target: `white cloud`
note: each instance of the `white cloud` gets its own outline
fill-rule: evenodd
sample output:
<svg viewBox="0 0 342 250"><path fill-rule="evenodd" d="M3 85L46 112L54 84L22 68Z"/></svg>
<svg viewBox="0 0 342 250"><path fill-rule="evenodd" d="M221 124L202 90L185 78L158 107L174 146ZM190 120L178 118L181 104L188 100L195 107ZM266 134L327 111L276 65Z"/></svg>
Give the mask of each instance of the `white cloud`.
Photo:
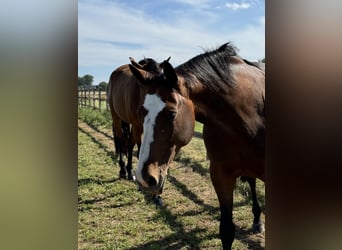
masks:
<svg viewBox="0 0 342 250"><path fill-rule="evenodd" d="M178 64L191 58L192 53L186 48L210 45L217 43L217 35L202 29L200 22L180 18L173 24L160 21L154 21L151 17L146 16L142 13L113 4L109 6L98 7L91 5L88 6L84 4L80 8L79 13L86 13L79 16L79 64L88 66L92 64L101 65L115 64L119 65L128 62L128 56L136 57L153 56L161 60L171 55L174 63L177 59ZM130 47L120 46L111 44L111 42L124 43L132 43L143 44L142 48L135 49ZM96 41L108 41L106 42L98 42Z"/></svg>
<svg viewBox="0 0 342 250"><path fill-rule="evenodd" d="M235 11L239 9L247 9L251 7L251 4L249 3L244 2L240 3L232 2L234 3L226 3L225 5L226 7Z"/></svg>
<svg viewBox="0 0 342 250"><path fill-rule="evenodd" d="M175 0L173 1L177 2L190 5L196 7L205 8L209 6L209 4L210 0Z"/></svg>
<svg viewBox="0 0 342 250"><path fill-rule="evenodd" d="M256 60L264 57L264 46L265 40L264 17L260 19L255 18L255 23L241 25L222 26L223 22L229 24L226 15L221 16L214 10L209 13L201 14L188 12L183 15L179 14L173 19L156 18L157 12L152 15L123 4L102 0L79 1L78 34L78 53L79 75L88 73L94 75L94 82L107 81L112 70L121 65L129 62L128 56L131 56L138 60L144 57L152 57L159 62L171 56L171 63L176 66L203 52L203 48L213 48L229 41L239 48L241 55L250 60ZM97 69L101 69L101 73L97 73Z"/></svg>

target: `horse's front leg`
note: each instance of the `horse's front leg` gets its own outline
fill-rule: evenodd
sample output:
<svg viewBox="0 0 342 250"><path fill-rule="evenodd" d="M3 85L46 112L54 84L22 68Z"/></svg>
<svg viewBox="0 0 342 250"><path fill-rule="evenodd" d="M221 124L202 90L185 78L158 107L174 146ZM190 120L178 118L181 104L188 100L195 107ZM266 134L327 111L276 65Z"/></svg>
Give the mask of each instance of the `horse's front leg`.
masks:
<svg viewBox="0 0 342 250"><path fill-rule="evenodd" d="M136 144L138 149L137 152L137 158L139 159L140 150L142 141L142 137L143 131L141 127L137 126L135 126L133 131L134 135L134 140Z"/></svg>
<svg viewBox="0 0 342 250"><path fill-rule="evenodd" d="M120 170L119 174L120 178L121 178L125 179L126 177L126 172L125 163L123 159L124 156L122 155L124 155L121 149L119 150L122 152L119 152L119 162Z"/></svg>
<svg viewBox="0 0 342 250"><path fill-rule="evenodd" d="M249 177L245 177L246 180L249 184L251 189L252 201L253 203L252 210L254 217L252 231L253 229L253 233L260 233L264 232L264 225L261 219L261 209L257 199L256 190L256 178Z"/></svg>
<svg viewBox="0 0 342 250"><path fill-rule="evenodd" d="M127 164L126 169L128 174L127 179L129 180L133 180L132 165L133 149L135 144L133 139L132 137L132 133L130 133L128 143L128 151Z"/></svg>
<svg viewBox="0 0 342 250"><path fill-rule="evenodd" d="M232 214L233 202L233 192L235 185L236 181L236 177L228 174L224 172L224 166L216 164L210 163L210 171L212 182L219 200L221 216L220 217L220 236L222 244L224 250L230 250L234 239L235 233L235 226L233 222Z"/></svg>

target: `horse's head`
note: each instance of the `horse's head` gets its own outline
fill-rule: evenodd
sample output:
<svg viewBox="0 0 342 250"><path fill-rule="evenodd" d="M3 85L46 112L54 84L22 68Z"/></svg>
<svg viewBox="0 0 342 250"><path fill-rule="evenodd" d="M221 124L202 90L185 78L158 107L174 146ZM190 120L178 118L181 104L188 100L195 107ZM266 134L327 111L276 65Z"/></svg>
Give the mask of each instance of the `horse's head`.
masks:
<svg viewBox="0 0 342 250"><path fill-rule="evenodd" d="M131 64L129 65L133 74L142 85L148 90L142 107L140 111L144 121L143 126L144 133L142 145L140 149L139 161L136 173L136 177L138 182L145 191L156 194L161 194L166 177L168 168L176 153L179 149L190 141L193 135L195 118L193 102L181 94L178 78L172 66L168 61L163 61L163 73L157 76L138 68Z"/></svg>
<svg viewBox="0 0 342 250"><path fill-rule="evenodd" d="M150 58L145 58L137 62L131 57L129 57L130 60L132 65L136 67L138 69L149 72L153 74L157 74L157 75L161 74L163 70L163 66L165 61L169 61L171 57L168 58L168 59L161 63L156 62L154 59Z"/></svg>

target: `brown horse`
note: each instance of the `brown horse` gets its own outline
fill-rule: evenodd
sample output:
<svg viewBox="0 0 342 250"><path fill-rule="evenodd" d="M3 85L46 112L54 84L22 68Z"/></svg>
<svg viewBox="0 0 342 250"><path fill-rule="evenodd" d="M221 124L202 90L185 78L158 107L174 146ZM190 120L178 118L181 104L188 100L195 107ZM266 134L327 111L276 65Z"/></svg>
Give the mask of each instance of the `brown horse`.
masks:
<svg viewBox="0 0 342 250"><path fill-rule="evenodd" d="M251 178L258 178L265 182L264 160L265 144L265 110L264 106L265 94L265 72L238 56L234 47L227 43L216 49L199 55L174 69L170 63L164 63L164 71L162 75L156 76L130 65L132 72L139 81L148 88L142 109L145 114L144 121L144 134L137 171L137 180L144 190L157 194L162 192L169 165L177 150L188 143L192 138L195 119L204 124L203 137L210 162L210 174L220 205L221 216L220 223L220 235L222 243L224 249L230 249L235 236L235 228L232 217L233 201L233 192L237 177L242 176L247 176Z"/></svg>
<svg viewBox="0 0 342 250"><path fill-rule="evenodd" d="M142 121L138 113L138 108L142 105L146 92L146 90L142 88L130 71L128 64L119 67L112 72L107 89L107 98L113 121L112 126L114 138L114 142L116 151L119 156L120 174L120 178L126 178L126 173L128 179L133 179L132 168L132 160L133 148L137 143L138 149L138 156L140 150L142 131L143 133ZM138 68L146 71L153 75L159 75L162 71L160 64L149 58L145 58L137 63L132 59L132 63ZM125 168L125 163L123 159L124 154L127 156L127 165Z"/></svg>

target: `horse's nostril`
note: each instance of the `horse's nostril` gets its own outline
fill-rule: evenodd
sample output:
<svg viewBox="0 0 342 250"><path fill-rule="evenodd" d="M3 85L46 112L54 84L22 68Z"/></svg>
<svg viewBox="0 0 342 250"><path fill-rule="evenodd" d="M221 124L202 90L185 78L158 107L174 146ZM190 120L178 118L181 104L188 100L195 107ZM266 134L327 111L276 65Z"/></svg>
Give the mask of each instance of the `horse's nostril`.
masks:
<svg viewBox="0 0 342 250"><path fill-rule="evenodd" d="M148 180L148 185L153 187L154 186L158 185L157 184L157 180L152 176L150 176Z"/></svg>

